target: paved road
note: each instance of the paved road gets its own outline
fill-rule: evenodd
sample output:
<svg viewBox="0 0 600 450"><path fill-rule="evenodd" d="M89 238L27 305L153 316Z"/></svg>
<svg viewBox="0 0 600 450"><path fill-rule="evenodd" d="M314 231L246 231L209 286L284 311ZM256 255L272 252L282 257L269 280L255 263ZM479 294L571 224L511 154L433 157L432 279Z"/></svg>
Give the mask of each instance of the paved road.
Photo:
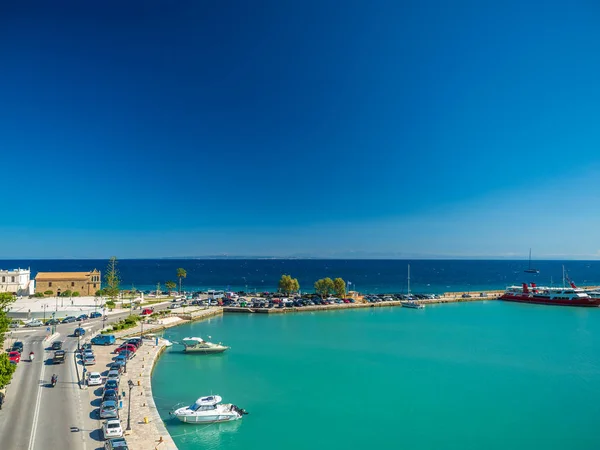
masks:
<svg viewBox="0 0 600 450"><path fill-rule="evenodd" d="M82 366L75 364L74 351L77 346L77 338L69 336L79 324L57 325L57 332L61 334L56 340L61 340L67 353L67 358L64 364L57 365L47 364L54 352L44 350L52 345L45 340L47 334L45 327L18 330L13 332L9 344L17 340L24 342L23 360L19 363L12 382L7 389L6 401L0 413L0 447L13 450L40 450L44 449L79 450L92 450L104 448L100 430L100 423L91 413L95 408L90 404L88 392L79 388L76 370L81 374ZM82 323L88 336L103 326L102 319L95 319ZM126 312L111 316L106 324L114 322L128 315ZM57 387L51 388L50 380L53 373L58 375ZM34 351L36 357L34 362L25 361L30 351Z"/></svg>

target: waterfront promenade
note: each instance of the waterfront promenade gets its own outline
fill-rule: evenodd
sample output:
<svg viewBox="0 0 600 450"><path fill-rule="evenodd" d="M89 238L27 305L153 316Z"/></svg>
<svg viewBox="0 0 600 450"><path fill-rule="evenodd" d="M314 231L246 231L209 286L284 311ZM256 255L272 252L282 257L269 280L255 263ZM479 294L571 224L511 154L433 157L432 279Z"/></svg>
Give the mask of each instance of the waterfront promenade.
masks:
<svg viewBox="0 0 600 450"><path fill-rule="evenodd" d="M130 450L177 450L176 446L166 429L155 405L152 393L151 379L154 366L160 355L166 348L167 343L164 339L153 337L145 340L143 344L132 359L127 362L127 373L122 375L120 383L120 390L127 392L123 402L123 408L120 414L123 429L127 428L129 405L131 401L131 416L129 421L131 425L131 430L124 433ZM222 308L189 308L185 313L179 308L173 311L173 316L146 322L142 326L144 336L157 333L165 329L222 314ZM97 364L89 370L101 372L104 377L108 371L101 368L109 366L114 357L114 346L94 346ZM130 337L139 336L143 333L141 323L132 328L112 333L119 343ZM90 410L88 414L95 416L102 388L88 388ZM134 384L130 396L127 388L129 380Z"/></svg>

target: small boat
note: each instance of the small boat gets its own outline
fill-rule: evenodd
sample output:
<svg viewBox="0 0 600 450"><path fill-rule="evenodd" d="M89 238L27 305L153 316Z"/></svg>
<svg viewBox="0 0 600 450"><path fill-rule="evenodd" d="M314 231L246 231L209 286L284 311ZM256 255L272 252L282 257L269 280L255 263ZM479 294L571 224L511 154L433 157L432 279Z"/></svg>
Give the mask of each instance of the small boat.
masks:
<svg viewBox="0 0 600 450"><path fill-rule="evenodd" d="M530 247L529 256L529 265L528 269L524 270L525 273L533 273L538 274L540 271L537 269L531 267L531 249Z"/></svg>
<svg viewBox="0 0 600 450"><path fill-rule="evenodd" d="M414 300L409 300L407 301L401 301L402 307L405 308L420 309L424 309L425 307L426 306L419 303Z"/></svg>
<svg viewBox="0 0 600 450"><path fill-rule="evenodd" d="M187 337L182 340L182 342L185 347L184 351L192 353L220 353L225 351L230 348L219 343L217 344L206 341L204 339L197 337Z"/></svg>
<svg viewBox="0 0 600 450"><path fill-rule="evenodd" d="M245 410L240 408L233 404L221 404L222 399L218 394L205 397L200 397L192 405L185 407L176 407L170 414L174 416L183 423L204 424L233 421L241 419L243 415L248 414Z"/></svg>

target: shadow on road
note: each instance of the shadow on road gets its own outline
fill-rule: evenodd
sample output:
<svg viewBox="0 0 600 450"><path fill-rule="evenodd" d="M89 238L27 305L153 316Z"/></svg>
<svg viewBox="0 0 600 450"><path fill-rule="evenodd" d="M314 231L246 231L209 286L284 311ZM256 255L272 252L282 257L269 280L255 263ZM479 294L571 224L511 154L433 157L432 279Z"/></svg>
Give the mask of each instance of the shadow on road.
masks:
<svg viewBox="0 0 600 450"><path fill-rule="evenodd" d="M99 396L101 396L103 393L103 388L101 387L94 390L94 395Z"/></svg>
<svg viewBox="0 0 600 450"><path fill-rule="evenodd" d="M92 410L89 414L89 418L93 420L102 420L100 417L99 409L100 408Z"/></svg>
<svg viewBox="0 0 600 450"><path fill-rule="evenodd" d="M100 442L104 441L103 436L103 431L102 433L101 429L96 429L89 433L89 436L92 440Z"/></svg>
<svg viewBox="0 0 600 450"><path fill-rule="evenodd" d="M102 403L102 399L101 398L97 398L90 402L91 406L98 407L100 407Z"/></svg>

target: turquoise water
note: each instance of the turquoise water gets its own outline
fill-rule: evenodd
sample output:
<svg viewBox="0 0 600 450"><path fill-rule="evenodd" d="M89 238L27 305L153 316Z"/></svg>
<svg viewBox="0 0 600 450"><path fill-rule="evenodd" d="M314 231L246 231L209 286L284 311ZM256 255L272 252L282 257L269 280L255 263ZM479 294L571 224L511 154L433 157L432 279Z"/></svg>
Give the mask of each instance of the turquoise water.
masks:
<svg viewBox="0 0 600 450"><path fill-rule="evenodd" d="M153 375L153 390L160 413L180 449L328 449L367 448L390 449L404 448L423 449L598 449L600 440L595 428L600 416L600 310L537 306L488 301L431 306L421 311L389 307L335 312L320 312L279 315L231 315L166 331L166 337L176 340L189 335L212 336L213 341L222 341L232 347L226 354L209 356L184 354L175 347L163 355ZM192 403L197 397L213 393L248 410L251 414L236 423L198 426L181 424L168 417L170 407L179 402Z"/></svg>

